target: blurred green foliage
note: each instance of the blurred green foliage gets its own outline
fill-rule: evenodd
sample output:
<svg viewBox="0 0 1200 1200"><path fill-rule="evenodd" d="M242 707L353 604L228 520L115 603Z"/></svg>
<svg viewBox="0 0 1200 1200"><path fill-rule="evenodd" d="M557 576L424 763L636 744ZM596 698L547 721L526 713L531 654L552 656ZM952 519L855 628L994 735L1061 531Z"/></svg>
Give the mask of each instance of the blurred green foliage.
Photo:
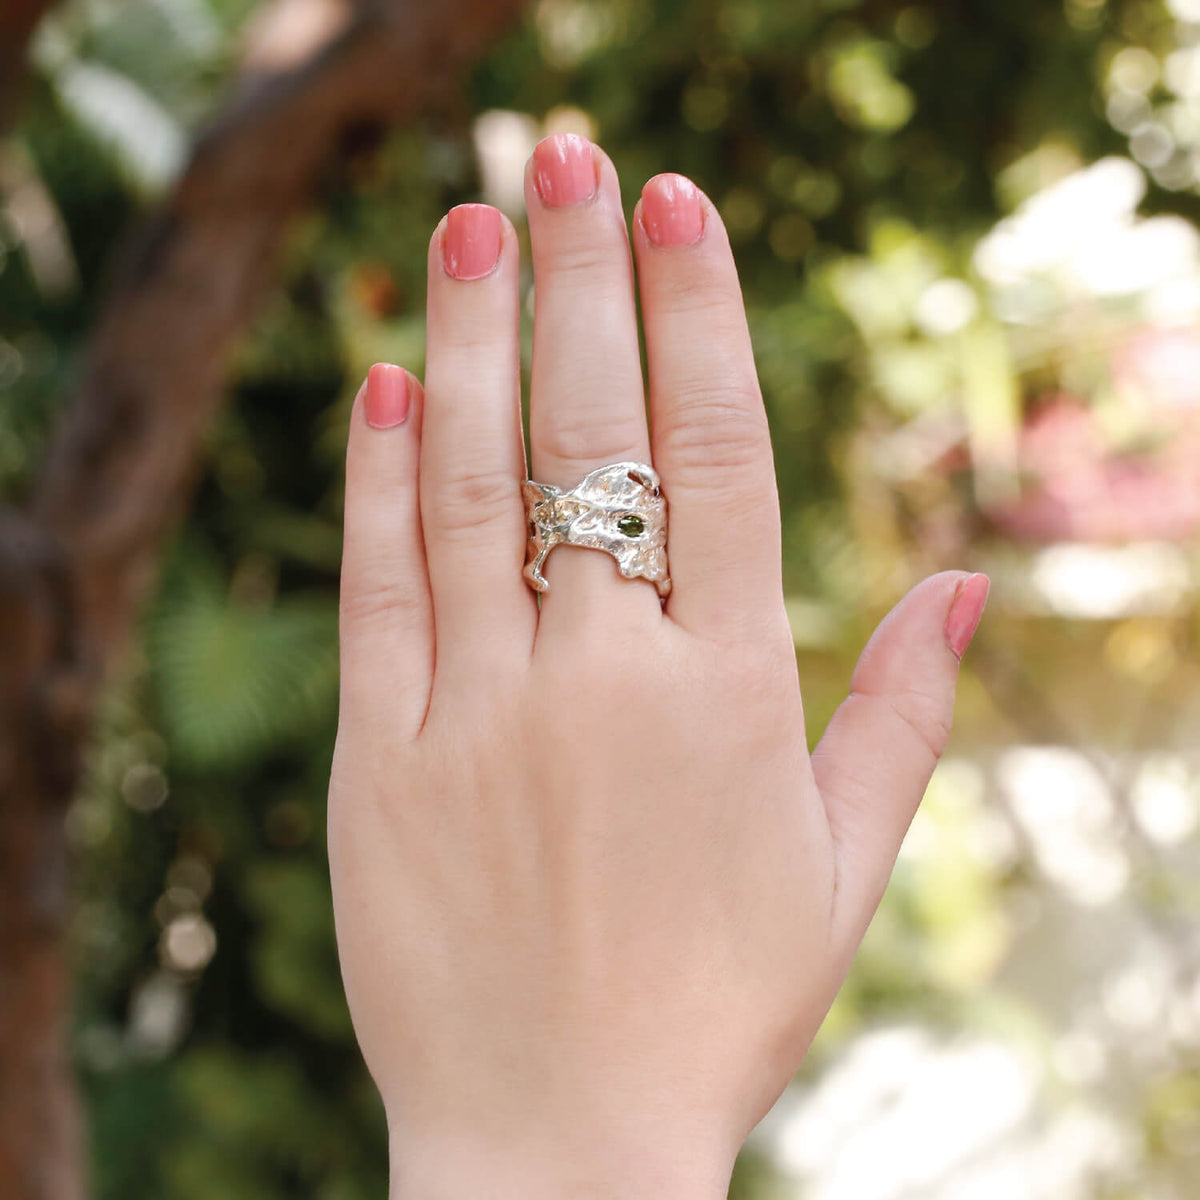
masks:
<svg viewBox="0 0 1200 1200"><path fill-rule="evenodd" d="M76 1054L90 1109L98 1197L361 1200L386 1194L386 1137L340 993L325 861L322 819L336 716L336 597L344 435L351 400L368 364L383 357L422 372L425 251L429 233L450 204L481 197L475 118L493 110L526 114L541 128L586 121L616 162L630 208L643 179L666 169L690 174L721 208L737 254L774 435L785 523L786 578L804 661L812 735L819 735L879 606L918 573L971 553L980 515L959 481L925 483L896 500L874 480L860 434L933 413L961 417L975 447L1013 434L1027 387L1020 348L995 321L977 320L954 339L923 337L911 322L914 304L940 278L973 280L971 258L980 236L1020 200L1073 167L1127 148L1105 111L1105 81L1116 53L1133 46L1161 53L1175 26L1158 0L978 0L923 4L879 0L542 0L518 31L491 49L454 104L355 158L346 176L292 235L277 291L237 354L193 509L170 548L137 644L105 699L86 789L70 815L78 863ZM226 91L249 6L224 0L144 0L117 8L68 2L38 43L34 85L8 154L14 169L44 192L49 257L40 267L11 226L0 227L0 486L13 497L25 495L88 330L103 302L105 273L122 232L167 187L189 137ZM823 1038L830 1046L882 1013L931 1017L1008 1027L1023 1019L998 991L978 1001L1012 937L999 897L1024 868L982 866L969 850L981 799L943 775L929 801L941 850L901 870ZM781 1196L767 1160L748 1151L733 1184L742 1200ZM1156 1091L1154 1122L1195 1101L1185 1074ZM1195 212L1195 192L1152 184L1148 210ZM970 675L961 694L968 729L996 716ZM963 526L939 543L928 517L942 512Z"/></svg>

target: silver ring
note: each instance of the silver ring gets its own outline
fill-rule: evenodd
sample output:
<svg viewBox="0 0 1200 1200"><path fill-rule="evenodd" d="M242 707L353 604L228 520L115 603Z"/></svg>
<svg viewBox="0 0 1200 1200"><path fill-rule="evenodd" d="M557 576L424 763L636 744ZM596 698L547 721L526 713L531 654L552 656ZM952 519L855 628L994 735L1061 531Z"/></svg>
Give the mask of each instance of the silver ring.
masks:
<svg viewBox="0 0 1200 1200"><path fill-rule="evenodd" d="M651 467L642 463L622 462L595 469L569 491L527 480L522 487L529 530L524 578L536 592L545 592L549 586L541 570L549 553L558 545L573 545L605 551L615 558L622 576L629 579L645 578L654 584L661 599L671 590L667 557L667 502L661 491L659 474Z"/></svg>

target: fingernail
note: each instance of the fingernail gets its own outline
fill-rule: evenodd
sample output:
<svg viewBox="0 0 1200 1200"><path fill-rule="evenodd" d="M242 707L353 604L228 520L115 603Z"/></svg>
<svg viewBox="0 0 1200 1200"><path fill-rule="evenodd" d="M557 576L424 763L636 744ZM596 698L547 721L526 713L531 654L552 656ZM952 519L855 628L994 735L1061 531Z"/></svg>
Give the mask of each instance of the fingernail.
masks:
<svg viewBox="0 0 1200 1200"><path fill-rule="evenodd" d="M578 203L590 198L596 190L596 172L591 143L579 134L561 133L543 139L535 148L533 154L535 188L546 206L561 207Z"/></svg>
<svg viewBox="0 0 1200 1200"><path fill-rule="evenodd" d="M377 363L370 368L367 376L364 406L366 421L372 428L385 429L400 425L407 419L410 403L408 372L395 364Z"/></svg>
<svg viewBox="0 0 1200 1200"><path fill-rule="evenodd" d="M498 209L482 204L464 204L452 208L448 213L442 246L444 268L449 275L460 280L473 280L485 277L494 270L499 259L501 247L501 217Z"/></svg>
<svg viewBox="0 0 1200 1200"><path fill-rule="evenodd" d="M987 599L990 585L989 578L983 574L972 574L960 584L947 614L944 630L947 646L957 658L961 659L972 639L982 616Z"/></svg>
<svg viewBox="0 0 1200 1200"><path fill-rule="evenodd" d="M703 233L703 216L700 192L690 180L678 174L660 174L650 179L642 190L641 221L651 241L658 246L674 246L697 242Z"/></svg>

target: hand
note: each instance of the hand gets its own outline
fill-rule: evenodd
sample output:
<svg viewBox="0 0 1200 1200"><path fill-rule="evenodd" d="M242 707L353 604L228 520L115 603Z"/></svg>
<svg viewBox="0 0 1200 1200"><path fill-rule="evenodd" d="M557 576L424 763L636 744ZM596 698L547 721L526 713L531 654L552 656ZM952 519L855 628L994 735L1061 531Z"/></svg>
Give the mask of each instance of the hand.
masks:
<svg viewBox="0 0 1200 1200"><path fill-rule="evenodd" d="M958 661L983 610L987 579L953 571L924 581L880 626L857 667L849 694L810 761L781 580L779 513L771 450L734 263L715 207L685 178L663 174L647 183L632 222L650 377L650 430L645 417L629 246L612 162L584 139L561 135L538 146L525 177L537 295L531 405L532 479L569 488L595 467L619 460L654 462L668 498L672 592L664 609L649 582L623 580L607 553L561 546L550 556L541 611L521 575L527 529L518 485L526 476L519 412L518 241L510 222L483 204L458 207L440 223L430 243L426 385L390 365L374 366L355 404L348 451L342 603L343 692L329 807L330 854L342 971L358 1037L386 1107L393 1153L393 1195L408 1200L724 1197L737 1149L792 1077L847 971L949 731Z"/></svg>

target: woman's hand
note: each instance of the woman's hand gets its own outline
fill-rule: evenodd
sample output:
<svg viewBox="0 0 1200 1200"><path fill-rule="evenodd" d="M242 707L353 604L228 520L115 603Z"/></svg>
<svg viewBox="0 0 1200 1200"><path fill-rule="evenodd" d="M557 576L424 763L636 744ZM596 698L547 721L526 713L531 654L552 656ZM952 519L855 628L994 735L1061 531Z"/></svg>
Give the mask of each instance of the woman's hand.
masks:
<svg viewBox="0 0 1200 1200"><path fill-rule="evenodd" d="M537 292L531 406L531 478L569 488L597 466L626 459L654 463L669 501L670 598L663 609L650 583L622 579L608 554L562 546L549 557L542 609L521 577L527 531L519 487L526 474L519 413L518 238L500 212L478 204L452 210L430 243L426 387L395 366L374 366L354 408L347 464L341 720L330 792L329 838L341 963L356 1031L386 1107L393 1152L393 1195L408 1200L724 1197L736 1151L794 1074L849 967L950 727L957 666L985 603L986 578L948 572L919 585L877 630L815 755L808 756L795 657L782 597L779 514L771 450L733 258L715 207L685 178L663 174L645 185L632 229L650 377L650 429L645 417L631 261L614 168L603 152L577 136L557 136L538 145L525 179Z"/></svg>

